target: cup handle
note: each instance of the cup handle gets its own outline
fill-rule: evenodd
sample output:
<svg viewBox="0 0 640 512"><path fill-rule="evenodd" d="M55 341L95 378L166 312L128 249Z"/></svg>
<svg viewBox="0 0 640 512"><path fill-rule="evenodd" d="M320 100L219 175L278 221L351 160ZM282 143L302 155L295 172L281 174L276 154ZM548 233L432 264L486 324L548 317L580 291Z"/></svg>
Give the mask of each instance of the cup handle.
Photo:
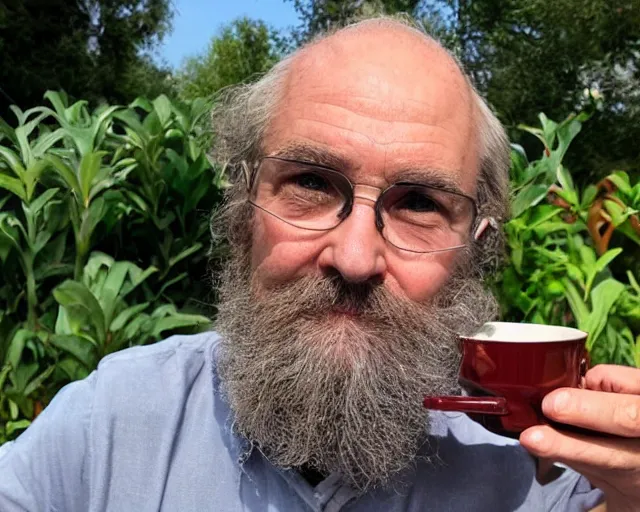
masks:
<svg viewBox="0 0 640 512"><path fill-rule="evenodd" d="M424 396L423 404L425 408L433 410L462 412L468 414L508 415L509 411L507 405L507 401L504 397L484 396L479 397L461 396Z"/></svg>

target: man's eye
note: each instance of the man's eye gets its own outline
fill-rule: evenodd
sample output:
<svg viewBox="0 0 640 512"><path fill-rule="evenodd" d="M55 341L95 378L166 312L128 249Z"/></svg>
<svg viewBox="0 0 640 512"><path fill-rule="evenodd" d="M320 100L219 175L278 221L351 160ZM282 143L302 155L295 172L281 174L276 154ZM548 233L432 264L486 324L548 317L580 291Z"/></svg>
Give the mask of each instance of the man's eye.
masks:
<svg viewBox="0 0 640 512"><path fill-rule="evenodd" d="M395 208L406 209L415 212L436 212L440 210L439 206L432 198L425 194L415 191L409 191Z"/></svg>
<svg viewBox="0 0 640 512"><path fill-rule="evenodd" d="M290 181L296 185L307 190L311 190L320 192L324 192L328 191L331 187L327 180L321 176L313 173L304 173L292 177Z"/></svg>

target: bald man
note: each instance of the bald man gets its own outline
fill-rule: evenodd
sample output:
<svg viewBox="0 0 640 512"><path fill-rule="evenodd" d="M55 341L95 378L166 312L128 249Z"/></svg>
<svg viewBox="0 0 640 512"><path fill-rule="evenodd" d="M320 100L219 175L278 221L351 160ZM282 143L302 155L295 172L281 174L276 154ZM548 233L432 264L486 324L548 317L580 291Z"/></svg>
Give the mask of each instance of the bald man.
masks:
<svg viewBox="0 0 640 512"><path fill-rule="evenodd" d="M215 332L192 336L177 336L152 346L134 348L106 357L88 378L65 387L18 441L0 448L0 511L259 511L421 511L547 511L588 510L606 500L611 510L633 510L638 502L638 420L640 370L598 367L587 374L585 389L558 392L545 402L545 412L550 418L609 434L580 437L539 426L523 433L519 443L490 433L461 413L428 413L420 406L423 394L457 393L457 335L474 331L497 314L496 304L481 282L502 246L501 227L508 210L509 145L503 130L452 57L437 42L402 22L381 18L358 23L310 43L279 63L258 82L229 91L214 110L215 156L228 168L231 185L224 208L214 217L214 231L228 240L231 254L218 285L221 298ZM539 460L564 462L540 479Z"/></svg>

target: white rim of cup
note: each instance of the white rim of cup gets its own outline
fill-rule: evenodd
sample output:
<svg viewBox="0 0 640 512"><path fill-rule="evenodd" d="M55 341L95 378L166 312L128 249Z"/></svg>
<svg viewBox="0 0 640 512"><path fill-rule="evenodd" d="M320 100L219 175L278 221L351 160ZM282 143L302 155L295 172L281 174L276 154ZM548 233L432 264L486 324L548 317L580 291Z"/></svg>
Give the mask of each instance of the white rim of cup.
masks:
<svg viewBox="0 0 640 512"><path fill-rule="evenodd" d="M465 339L475 341L501 342L504 343L532 343L536 342L547 343L559 342L580 341L584 340L588 335L587 333L578 329L562 326L558 326L539 324L507 322L487 322L473 336L461 336Z"/></svg>

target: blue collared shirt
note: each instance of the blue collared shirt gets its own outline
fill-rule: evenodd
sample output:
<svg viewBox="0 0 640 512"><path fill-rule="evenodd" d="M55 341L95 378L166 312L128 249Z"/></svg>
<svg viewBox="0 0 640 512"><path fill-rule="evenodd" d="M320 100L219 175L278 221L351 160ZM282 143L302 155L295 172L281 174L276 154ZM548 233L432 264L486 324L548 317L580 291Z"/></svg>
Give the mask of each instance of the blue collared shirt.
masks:
<svg viewBox="0 0 640 512"><path fill-rule="evenodd" d="M229 407L220 395L215 361L218 336L214 332L191 336L177 336L150 346L133 348L107 356L87 379L67 385L17 441L0 446L0 511L61 512L135 511L264 512L307 511L323 512L420 511L548 511L587 510L601 501L602 493L591 488L586 479L569 470L551 484L543 486L536 481L534 460L516 443L488 432L462 414L433 413L431 446L437 450L436 464L418 463L406 486L397 491L374 490L360 498L334 473L314 487L295 470L280 470L269 463L258 450L233 432Z"/></svg>

